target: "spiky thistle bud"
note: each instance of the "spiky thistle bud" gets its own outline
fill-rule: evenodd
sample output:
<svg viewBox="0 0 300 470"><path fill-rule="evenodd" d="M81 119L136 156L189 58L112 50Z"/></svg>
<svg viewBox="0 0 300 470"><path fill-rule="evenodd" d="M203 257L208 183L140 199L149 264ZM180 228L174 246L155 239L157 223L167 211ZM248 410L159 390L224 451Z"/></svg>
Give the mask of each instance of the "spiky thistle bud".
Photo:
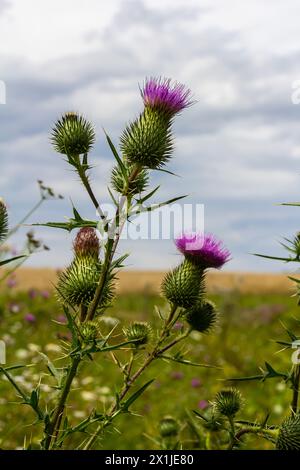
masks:
<svg viewBox="0 0 300 470"><path fill-rule="evenodd" d="M237 389L232 388L226 389L221 391L216 395L214 405L217 411L221 414L228 417L234 417L236 413L240 410L242 403L242 398L240 393Z"/></svg>
<svg viewBox="0 0 300 470"><path fill-rule="evenodd" d="M0 241L3 241L6 237L8 233L8 215L6 206L2 199L0 199Z"/></svg>
<svg viewBox="0 0 300 470"><path fill-rule="evenodd" d="M126 174L124 175L119 166L115 166L112 170L111 177L111 182L112 186L118 193L133 196L136 194L142 193L148 185L149 180L147 170L142 169L133 180L128 183L129 178L135 166L127 163L125 159L123 162Z"/></svg>
<svg viewBox="0 0 300 470"><path fill-rule="evenodd" d="M173 140L171 132L171 125L170 121L166 120L164 115L155 109L145 108L143 113L133 122L126 127L121 136L120 143L121 151L130 164L137 164L151 169L155 169L164 165L170 159L173 149Z"/></svg>
<svg viewBox="0 0 300 470"><path fill-rule="evenodd" d="M203 270L199 269L199 267L195 265L188 260L184 260L180 265L173 270L167 273L162 283L162 292L169 302L179 307L185 308L187 309L193 306L204 293L204 275Z"/></svg>
<svg viewBox="0 0 300 470"><path fill-rule="evenodd" d="M81 333L83 340L87 343L95 341L99 335L99 324L95 321L86 321L88 322L84 322L81 326Z"/></svg>
<svg viewBox="0 0 300 470"><path fill-rule="evenodd" d="M185 316L186 320L192 329L198 331L202 333L207 333L215 326L217 319L218 313L216 307L214 303L206 300L207 301L199 301L190 309L186 312Z"/></svg>
<svg viewBox="0 0 300 470"><path fill-rule="evenodd" d="M217 240L215 236L211 234L193 233L184 233L176 239L175 243L178 250L188 259L193 263L199 265L204 269L213 268L219 269L230 259L230 253L223 245L221 241Z"/></svg>
<svg viewBox="0 0 300 470"><path fill-rule="evenodd" d="M149 324L144 322L133 322L133 323L123 330L125 336L128 341L133 341L135 346L139 346L148 343L152 333L152 330Z"/></svg>
<svg viewBox="0 0 300 470"><path fill-rule="evenodd" d="M286 418L283 422L280 427L278 436L276 444L276 448L279 450L300 450L300 413L297 413Z"/></svg>
<svg viewBox="0 0 300 470"><path fill-rule="evenodd" d="M208 430L214 432L220 431L223 427L224 423L224 418L220 414L214 407L210 407L205 413L203 419L203 427Z"/></svg>
<svg viewBox="0 0 300 470"><path fill-rule="evenodd" d="M166 438L171 437L175 437L178 435L179 431L179 424L174 418L170 416L166 416L160 421L159 426L159 432L161 437Z"/></svg>
<svg viewBox="0 0 300 470"><path fill-rule="evenodd" d="M64 303L74 306L79 306L83 305L88 307L94 297L101 273L102 269L102 263L91 256L80 256L75 258L69 267L63 272L59 276L57 291L59 299ZM114 297L114 287L113 280L106 282L103 294L102 300L98 307L99 312L106 307L110 305Z"/></svg>
<svg viewBox="0 0 300 470"><path fill-rule="evenodd" d="M84 257L89 256L98 260L99 256L100 248L100 243L95 229L90 227L83 227L78 232L73 244L74 252L77 257Z"/></svg>
<svg viewBox="0 0 300 470"><path fill-rule="evenodd" d="M51 139L53 145L56 151L69 156L75 156L87 153L90 151L95 141L95 132L92 124L83 117L73 112L68 112L61 117L56 123L53 129Z"/></svg>

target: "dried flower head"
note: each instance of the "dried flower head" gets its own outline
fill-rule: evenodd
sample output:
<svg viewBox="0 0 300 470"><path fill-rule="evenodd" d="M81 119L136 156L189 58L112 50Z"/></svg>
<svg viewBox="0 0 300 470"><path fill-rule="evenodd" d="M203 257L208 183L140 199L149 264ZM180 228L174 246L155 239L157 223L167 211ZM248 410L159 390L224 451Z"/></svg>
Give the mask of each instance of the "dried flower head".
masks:
<svg viewBox="0 0 300 470"><path fill-rule="evenodd" d="M73 244L75 255L80 257L89 256L93 257L98 260L100 248L100 243L95 229L90 227L83 227L78 232Z"/></svg>
<svg viewBox="0 0 300 470"><path fill-rule="evenodd" d="M194 263L200 265L203 269L212 268L220 269L230 258L230 252L223 246L222 242L216 239L214 235L210 234L185 233L176 239L175 243L178 250L188 259Z"/></svg>

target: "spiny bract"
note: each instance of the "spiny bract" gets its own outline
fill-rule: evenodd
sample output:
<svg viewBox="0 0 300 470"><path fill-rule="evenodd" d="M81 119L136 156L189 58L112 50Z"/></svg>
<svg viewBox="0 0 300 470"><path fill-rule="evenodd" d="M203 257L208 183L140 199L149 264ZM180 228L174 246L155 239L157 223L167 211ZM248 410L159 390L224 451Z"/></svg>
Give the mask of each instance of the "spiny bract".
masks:
<svg viewBox="0 0 300 470"><path fill-rule="evenodd" d="M125 159L123 162L126 175L123 174L121 168L118 166L116 166L112 169L111 178L112 187L120 194L125 194L131 196L142 193L148 185L149 178L146 170L142 169L132 181L131 180L128 186L128 180L135 166L135 165L127 163Z"/></svg>
<svg viewBox="0 0 300 470"><path fill-rule="evenodd" d="M187 260L186 260L173 270L167 273L162 283L162 293L171 303L179 307L188 309L194 305L204 292L204 284L203 271Z"/></svg>
<svg viewBox="0 0 300 470"><path fill-rule="evenodd" d="M125 158L131 163L146 167L152 169L158 168L164 165L170 159L173 149L173 140L171 132L171 123L155 109L145 108L144 112L132 123L127 126L122 135L120 141L121 150Z"/></svg>
<svg viewBox="0 0 300 470"><path fill-rule="evenodd" d="M297 413L286 418L283 422L280 427L278 436L276 444L276 448L279 450L300 450L300 413Z"/></svg>
<svg viewBox="0 0 300 470"><path fill-rule="evenodd" d="M83 305L88 306L94 297L96 288L98 284L102 266L101 262L96 260L90 256L84 257L76 257L66 271L60 274L57 288L58 294L61 300L69 304L78 306ZM98 308L99 310L110 304L114 296L114 291L112 282L107 284L102 301Z"/></svg>
<svg viewBox="0 0 300 470"><path fill-rule="evenodd" d="M95 132L91 123L86 120L83 116L80 116L73 112L70 112L63 115L61 119L56 122L52 132L51 140L55 149L58 153L65 154L69 156L74 156L87 153L90 151L95 141Z"/></svg>
<svg viewBox="0 0 300 470"><path fill-rule="evenodd" d="M207 333L215 326L217 319L218 313L215 304L212 302L207 300L203 301L200 300L198 303L186 312L185 311L185 316L186 320L193 330L198 331L202 333Z"/></svg>

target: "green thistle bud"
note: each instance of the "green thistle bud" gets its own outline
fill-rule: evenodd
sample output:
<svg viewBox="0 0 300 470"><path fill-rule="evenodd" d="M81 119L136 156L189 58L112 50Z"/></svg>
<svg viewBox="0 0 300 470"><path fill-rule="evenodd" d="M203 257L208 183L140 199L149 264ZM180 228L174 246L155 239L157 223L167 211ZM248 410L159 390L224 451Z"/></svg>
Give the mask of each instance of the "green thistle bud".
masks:
<svg viewBox="0 0 300 470"><path fill-rule="evenodd" d="M209 301L200 301L194 306L186 312L186 320L193 330L198 331L202 333L207 333L215 326L217 319L218 313L215 306L213 302Z"/></svg>
<svg viewBox="0 0 300 470"><path fill-rule="evenodd" d="M280 427L278 436L276 444L276 449L281 450L300 450L300 413L297 413L286 418L283 422Z"/></svg>
<svg viewBox="0 0 300 470"><path fill-rule="evenodd" d="M215 432L219 431L223 428L224 422L224 418L219 414L215 408L211 407L205 414L204 416L205 420L204 419L203 424L204 428L210 431Z"/></svg>
<svg viewBox="0 0 300 470"><path fill-rule="evenodd" d="M178 435L179 431L179 424L174 418L170 416L166 416L160 421L159 426L159 430L160 436L164 438L169 437L175 437Z"/></svg>
<svg viewBox="0 0 300 470"><path fill-rule="evenodd" d="M88 321L84 323L83 323L81 327L81 334L83 338L83 339L86 343L95 341L99 335L99 325L97 322L93 321Z"/></svg>
<svg viewBox="0 0 300 470"><path fill-rule="evenodd" d="M95 141L95 132L91 123L81 116L74 112L70 112L63 115L61 119L57 121L52 132L51 140L55 149L59 153L64 154L69 156L73 156L88 153L92 147Z"/></svg>
<svg viewBox="0 0 300 470"><path fill-rule="evenodd" d="M4 240L6 237L8 233L8 215L6 206L3 201L3 200L0 199L0 241Z"/></svg>
<svg viewBox="0 0 300 470"><path fill-rule="evenodd" d="M96 288L98 284L102 268L102 264L92 256L76 257L66 271L60 274L57 289L58 295L63 302L75 306L83 305L88 306L94 297ZM98 309L100 310L109 305L114 297L114 290L112 282L110 282L106 286L102 302Z"/></svg>
<svg viewBox="0 0 300 470"><path fill-rule="evenodd" d="M204 274L203 270L189 261L190 260L186 260L173 270L167 273L162 283L162 292L169 302L179 307L182 307L187 309L193 306L204 292Z"/></svg>
<svg viewBox="0 0 300 470"><path fill-rule="evenodd" d="M240 392L236 389L230 388L232 389L221 390L216 396L214 405L217 411L221 414L228 417L232 417L240 410L242 403L242 398Z"/></svg>
<svg viewBox="0 0 300 470"><path fill-rule="evenodd" d="M150 325L144 322L133 322L130 326L123 330L124 334L128 341L133 341L135 346L139 346L148 343L149 340L151 336L152 332Z"/></svg>
<svg viewBox="0 0 300 470"><path fill-rule="evenodd" d="M128 180L135 166L123 161L127 175L123 175L123 174L119 166L116 166L112 169L111 180L112 187L119 193L134 196L132 195L138 194L143 192L148 185L149 180L147 171L144 169L137 174L136 178L131 181L128 187Z"/></svg>
<svg viewBox="0 0 300 470"><path fill-rule="evenodd" d="M169 159L173 150L173 140L171 132L171 121L166 118L165 114L156 109L146 107L140 117L126 127L121 137L120 143L122 152L126 159L132 164L137 164L148 168L155 169L164 165Z"/></svg>
<svg viewBox="0 0 300 470"><path fill-rule="evenodd" d="M73 244L74 252L77 257L81 257L90 256L98 260L100 249L100 243L95 229L88 227L83 227L78 232Z"/></svg>

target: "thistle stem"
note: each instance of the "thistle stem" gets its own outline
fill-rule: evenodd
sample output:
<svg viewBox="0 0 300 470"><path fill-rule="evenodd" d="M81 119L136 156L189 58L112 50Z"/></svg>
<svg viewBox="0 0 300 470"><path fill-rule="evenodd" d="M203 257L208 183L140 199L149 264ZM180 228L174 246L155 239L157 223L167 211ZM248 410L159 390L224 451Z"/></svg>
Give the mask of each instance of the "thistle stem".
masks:
<svg viewBox="0 0 300 470"><path fill-rule="evenodd" d="M102 270L98 285L95 292L94 298L89 307L86 319L88 320L92 320L96 312L98 306L101 300L108 275L111 263L118 245L120 238L121 233L125 222L124 217L120 226L120 214L128 197L127 197L126 193L122 196L122 200L116 211L115 218L113 224L113 231L114 229L113 237L108 239L106 247L106 252ZM136 166L129 177L127 184L127 192L131 181L133 181L141 170L142 167Z"/></svg>
<svg viewBox="0 0 300 470"><path fill-rule="evenodd" d="M159 339L153 349L140 367L127 381L120 393L118 397L118 401L115 402L110 411L108 415L109 421L111 423L112 418L116 413L119 402L125 397L130 390L132 386L135 382L149 365L157 358L160 352L159 348L161 344L165 338L168 332L168 326L172 321L175 315L178 306L173 305L170 312L169 316L166 322ZM89 439L84 447L84 450L88 450L91 449L98 436L104 428L102 422L96 429Z"/></svg>
<svg viewBox="0 0 300 470"><path fill-rule="evenodd" d="M54 443L58 434L61 421L64 412L66 401L70 391L73 380L76 375L77 371L80 361L80 357L73 358L67 374L66 376L65 383L62 389L58 404L54 413L54 415L47 432L47 437L45 441L45 450L49 450L50 446L54 437Z"/></svg>
<svg viewBox="0 0 300 470"><path fill-rule="evenodd" d="M92 189L85 171L82 167L80 163L79 163L77 167L77 171L82 183L86 190L93 204L100 216L102 220L105 220L105 215L102 211L98 201Z"/></svg>
<svg viewBox="0 0 300 470"><path fill-rule="evenodd" d="M294 366L293 375L293 395L291 407L292 407L292 411L295 413L297 413L298 407L299 391L300 379L300 369L299 364L297 364Z"/></svg>

